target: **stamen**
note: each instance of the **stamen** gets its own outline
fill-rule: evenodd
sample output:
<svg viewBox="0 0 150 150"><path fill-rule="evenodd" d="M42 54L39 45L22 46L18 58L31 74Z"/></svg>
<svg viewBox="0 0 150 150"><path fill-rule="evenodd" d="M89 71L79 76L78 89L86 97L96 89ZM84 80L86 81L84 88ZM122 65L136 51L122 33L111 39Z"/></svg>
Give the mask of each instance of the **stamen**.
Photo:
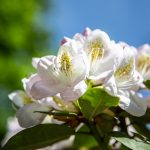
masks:
<svg viewBox="0 0 150 150"><path fill-rule="evenodd" d="M61 55L60 59L60 63L61 67L60 65L60 70L66 74L67 75L72 72L72 63L71 58L68 52L63 52Z"/></svg>
<svg viewBox="0 0 150 150"><path fill-rule="evenodd" d="M135 59L131 58L128 63L127 63L120 67L115 71L114 75L117 79L122 80L129 78L131 74L132 69L133 71L134 64L133 66L134 60Z"/></svg>
<svg viewBox="0 0 150 150"><path fill-rule="evenodd" d="M141 73L141 71L148 72L150 69L150 56L148 55L141 55L138 59L138 69Z"/></svg>
<svg viewBox="0 0 150 150"><path fill-rule="evenodd" d="M102 44L99 40L95 40L91 42L88 46L88 52L91 56L91 62L93 62L94 61L102 58L104 53L104 49Z"/></svg>

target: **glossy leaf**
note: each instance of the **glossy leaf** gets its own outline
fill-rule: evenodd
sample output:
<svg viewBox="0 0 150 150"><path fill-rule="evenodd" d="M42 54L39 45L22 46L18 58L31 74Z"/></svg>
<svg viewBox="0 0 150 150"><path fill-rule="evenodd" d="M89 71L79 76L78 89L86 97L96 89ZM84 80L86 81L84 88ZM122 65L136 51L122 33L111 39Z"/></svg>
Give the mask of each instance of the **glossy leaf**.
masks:
<svg viewBox="0 0 150 150"><path fill-rule="evenodd" d="M20 132L11 138L10 139L2 149L3 150L23 150L36 149L48 146L53 144L61 140L63 140L69 138L73 133L74 135L74 130L71 128L65 125L49 124L43 124L30 128L26 129Z"/></svg>
<svg viewBox="0 0 150 150"><path fill-rule="evenodd" d="M119 102L119 98L118 97L114 97L110 95L105 91L103 90L105 89L97 88L89 88L85 94L79 99L79 103L81 111L86 118L90 119L94 116L100 113L105 109L109 107L116 106L118 106Z"/></svg>
<svg viewBox="0 0 150 150"><path fill-rule="evenodd" d="M146 80L148 81L144 81L145 86L149 89L150 89L150 80Z"/></svg>
<svg viewBox="0 0 150 150"><path fill-rule="evenodd" d="M128 138L128 137L118 132L118 133L112 135L115 140L116 140L127 147L133 150L150 150L150 144L144 143L146 142L139 139L135 140L135 139Z"/></svg>

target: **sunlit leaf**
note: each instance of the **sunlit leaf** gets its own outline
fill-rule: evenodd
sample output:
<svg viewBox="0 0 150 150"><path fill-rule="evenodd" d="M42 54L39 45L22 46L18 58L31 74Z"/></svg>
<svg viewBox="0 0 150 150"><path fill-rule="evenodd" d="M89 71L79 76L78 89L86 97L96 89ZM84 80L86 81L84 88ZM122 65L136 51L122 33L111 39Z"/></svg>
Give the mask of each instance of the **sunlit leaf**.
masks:
<svg viewBox="0 0 150 150"><path fill-rule="evenodd" d="M135 139L128 138L128 137L118 132L119 133L115 134L112 135L115 140L116 140L127 147L133 150L150 150L150 144L144 143L146 142L139 139L135 140Z"/></svg>
<svg viewBox="0 0 150 150"><path fill-rule="evenodd" d="M118 106L119 102L119 98L115 97L114 97L110 95L105 91L103 90L105 89L97 88L89 88L85 94L79 99L79 103L81 111L86 118L90 119L94 116L100 113L105 109L113 106Z"/></svg>

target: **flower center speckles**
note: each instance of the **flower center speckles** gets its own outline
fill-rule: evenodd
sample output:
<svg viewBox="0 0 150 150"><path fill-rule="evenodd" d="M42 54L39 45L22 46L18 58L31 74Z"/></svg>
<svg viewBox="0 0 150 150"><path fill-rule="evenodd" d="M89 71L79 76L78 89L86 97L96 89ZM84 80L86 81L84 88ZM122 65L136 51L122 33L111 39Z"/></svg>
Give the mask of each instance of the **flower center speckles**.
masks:
<svg viewBox="0 0 150 150"><path fill-rule="evenodd" d="M134 65L134 59L132 58L128 61L129 62L122 65L118 68L117 69L114 74L115 77L119 80L124 80L130 78L130 76L134 66L133 63Z"/></svg>
<svg viewBox="0 0 150 150"><path fill-rule="evenodd" d="M67 75L72 72L72 63L70 55L69 56L68 52L64 52L61 54L60 61L60 70L66 74Z"/></svg>
<svg viewBox="0 0 150 150"><path fill-rule="evenodd" d="M140 71L145 70L143 71L148 72L150 69L150 56L146 55L141 55L138 59L138 70Z"/></svg>
<svg viewBox="0 0 150 150"><path fill-rule="evenodd" d="M101 59L102 58L104 53L104 49L102 43L98 40L94 40L96 41L92 41L88 46L88 52L91 57L91 62L96 61L94 60Z"/></svg>

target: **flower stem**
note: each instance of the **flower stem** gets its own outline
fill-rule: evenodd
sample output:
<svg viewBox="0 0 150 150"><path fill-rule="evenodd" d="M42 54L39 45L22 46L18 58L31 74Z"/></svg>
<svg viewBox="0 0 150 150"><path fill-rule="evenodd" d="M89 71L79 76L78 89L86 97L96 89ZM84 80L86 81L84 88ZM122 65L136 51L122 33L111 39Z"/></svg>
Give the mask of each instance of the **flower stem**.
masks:
<svg viewBox="0 0 150 150"><path fill-rule="evenodd" d="M108 150L107 146L105 145L104 140L101 136L97 129L95 124L92 122L88 122L88 127L90 128L91 132L95 138L98 143L100 147L100 150Z"/></svg>

